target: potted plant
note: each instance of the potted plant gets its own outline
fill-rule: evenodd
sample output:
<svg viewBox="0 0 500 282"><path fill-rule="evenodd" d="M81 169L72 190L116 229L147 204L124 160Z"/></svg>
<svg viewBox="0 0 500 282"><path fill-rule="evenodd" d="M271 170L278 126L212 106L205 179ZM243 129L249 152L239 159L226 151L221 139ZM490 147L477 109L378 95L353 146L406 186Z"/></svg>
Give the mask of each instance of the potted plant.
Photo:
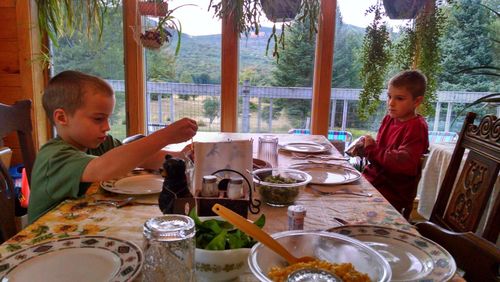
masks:
<svg viewBox="0 0 500 282"><path fill-rule="evenodd" d="M140 15L145 15L149 16L162 17L166 16L166 15L168 11L168 4L166 1L162 0L148 0L144 1L139 1L138 4L138 10Z"/></svg>
<svg viewBox="0 0 500 282"><path fill-rule="evenodd" d="M175 51L176 56L179 52L181 43L182 29L181 22L172 15L174 11L182 7L191 5L193 4L186 4L177 7L166 12L165 16L159 17L158 21L155 25L151 26L145 26L143 31L139 36L140 41L143 47L153 50L157 50L166 43L171 43L173 35L170 31L176 31L178 39Z"/></svg>
<svg viewBox="0 0 500 282"><path fill-rule="evenodd" d="M98 0L76 1L41 0L36 0L38 15L38 24L41 32L46 32L51 41L57 46L57 38L64 34L70 35L76 30L86 30L87 37L92 38L93 31L97 31L100 40L103 28L104 19L108 9L118 7L120 1L116 0Z"/></svg>
<svg viewBox="0 0 500 282"><path fill-rule="evenodd" d="M373 21L366 29L365 37L364 37L361 57L363 64L360 75L363 86L359 99L358 113L361 120L366 120L368 116L376 112L380 102L379 97L383 87L387 69L391 59L390 49L391 43L386 23L382 21L382 11L380 3L368 9L367 13L374 12L374 17Z"/></svg>
<svg viewBox="0 0 500 282"><path fill-rule="evenodd" d="M282 7L296 7L297 3L300 3L298 10L298 15L293 18L298 21L305 23L308 22L310 38L317 33L317 22L320 6L319 0L242 0L236 1L214 0L210 0L209 9L214 9L214 14L221 19L226 15L232 14L235 15L235 28L240 32L248 36L250 32L254 32L257 36L259 34L260 24L261 9L266 9L280 3ZM273 56L279 59L279 48L285 48L285 40L286 28L291 26L289 22L283 22L281 32L274 26L268 38L266 50L267 55L271 41L274 41L273 52ZM288 16L272 16L272 12L265 12L269 19L275 23L281 21L286 20L292 17L291 13L286 12ZM283 2L285 2L290 5L284 5Z"/></svg>
<svg viewBox="0 0 500 282"><path fill-rule="evenodd" d="M267 18L273 22L281 22L290 21L294 19L299 11L301 4L301 0L260 0L263 12L264 12Z"/></svg>
<svg viewBox="0 0 500 282"><path fill-rule="evenodd" d="M383 3L387 16L392 19L414 19L416 16L422 9L425 6L426 0L383 0Z"/></svg>

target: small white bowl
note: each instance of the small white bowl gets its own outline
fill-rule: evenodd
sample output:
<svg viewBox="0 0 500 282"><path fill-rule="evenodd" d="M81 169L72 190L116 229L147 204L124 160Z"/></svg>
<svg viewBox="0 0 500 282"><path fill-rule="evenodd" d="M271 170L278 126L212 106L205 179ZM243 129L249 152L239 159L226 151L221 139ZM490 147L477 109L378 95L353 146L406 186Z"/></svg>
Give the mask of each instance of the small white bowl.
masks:
<svg viewBox="0 0 500 282"><path fill-rule="evenodd" d="M232 280L242 275L249 270L248 265L248 256L250 252L251 248L245 248L226 250L219 251L217 250L208 250L196 248L195 253L196 274L198 281L225 281Z"/></svg>
<svg viewBox="0 0 500 282"><path fill-rule="evenodd" d="M248 262L248 258L251 248L245 248L225 250L208 250L197 248L195 250L195 262L197 281L228 281L233 280L238 277L249 271ZM202 221L212 219L225 220L218 216L198 217Z"/></svg>

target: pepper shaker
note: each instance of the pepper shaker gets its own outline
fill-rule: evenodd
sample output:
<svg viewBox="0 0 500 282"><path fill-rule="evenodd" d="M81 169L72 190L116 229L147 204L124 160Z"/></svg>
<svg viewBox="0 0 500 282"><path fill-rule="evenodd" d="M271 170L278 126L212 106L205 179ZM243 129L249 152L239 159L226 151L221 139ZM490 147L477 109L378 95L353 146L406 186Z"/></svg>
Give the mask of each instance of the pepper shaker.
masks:
<svg viewBox="0 0 500 282"><path fill-rule="evenodd" d="M227 189L227 197L230 199L239 199L243 197L243 179L241 178L231 178L229 181L229 183Z"/></svg>
<svg viewBox="0 0 500 282"><path fill-rule="evenodd" d="M201 195L205 197L217 197L219 193L219 192L216 181L216 176L212 175L205 175L207 176L203 176L202 185Z"/></svg>

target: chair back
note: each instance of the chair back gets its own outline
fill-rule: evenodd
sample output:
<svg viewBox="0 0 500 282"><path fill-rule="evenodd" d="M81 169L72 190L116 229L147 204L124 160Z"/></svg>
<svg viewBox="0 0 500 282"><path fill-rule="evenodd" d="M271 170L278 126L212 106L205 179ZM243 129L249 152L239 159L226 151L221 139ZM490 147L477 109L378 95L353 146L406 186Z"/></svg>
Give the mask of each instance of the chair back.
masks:
<svg viewBox="0 0 500 282"><path fill-rule="evenodd" d="M18 231L16 227L15 216L15 194L13 181L8 172L8 170L0 160L0 243L15 235Z"/></svg>
<svg viewBox="0 0 500 282"><path fill-rule="evenodd" d="M492 115L483 116L479 125L474 125L475 113L468 113L466 117L442 184L429 221L456 232L478 232L478 226L488 203L493 195L493 189L499 173L500 165L500 120ZM491 213L487 215L485 227L480 235L490 241L496 242L500 228L500 195L491 201ZM459 176L459 171L466 148L469 152Z"/></svg>
<svg viewBox="0 0 500 282"><path fill-rule="evenodd" d="M458 136L458 134L454 132L434 131L430 131L428 132L429 144L435 143L448 142L453 142L457 140Z"/></svg>
<svg viewBox="0 0 500 282"><path fill-rule="evenodd" d="M28 177L29 182L31 179L31 174L36 155L32 134L31 109L31 100L20 100L11 105L0 104L0 120L2 121L0 125L0 146L3 146L3 138L11 133L16 132L18 137L20 147L24 166Z"/></svg>
<svg viewBox="0 0 500 282"><path fill-rule="evenodd" d="M345 131L329 130L328 133L328 137L327 135L328 140L337 140L344 141L348 146L352 140L352 135L349 131ZM290 134L311 134L309 129L291 129L287 132Z"/></svg>
<svg viewBox="0 0 500 282"><path fill-rule="evenodd" d="M416 224L419 233L437 243L447 250L451 254L460 270L464 272L463 277L469 282L500 281L499 267L500 265L500 249L486 239L482 238L471 232L467 232L459 233L450 231L440 227L430 222L422 222Z"/></svg>

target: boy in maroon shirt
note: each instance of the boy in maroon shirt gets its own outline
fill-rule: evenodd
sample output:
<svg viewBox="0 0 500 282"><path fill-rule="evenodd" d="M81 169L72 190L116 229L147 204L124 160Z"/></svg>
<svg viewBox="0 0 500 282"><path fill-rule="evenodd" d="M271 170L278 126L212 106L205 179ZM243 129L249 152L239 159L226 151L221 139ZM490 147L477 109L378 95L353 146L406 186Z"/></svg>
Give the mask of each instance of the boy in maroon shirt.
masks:
<svg viewBox="0 0 500 282"><path fill-rule="evenodd" d="M363 174L370 183L379 190L384 197L401 213L408 215L413 204L417 191L418 182L421 171L421 156L428 150L428 127L424 118L416 113L416 109L423 101L426 88L426 78L420 71L403 71L392 78L389 83L387 102L387 114L384 118L378 132L376 142L370 135L366 135L364 145L365 155L370 163L365 169Z"/></svg>

